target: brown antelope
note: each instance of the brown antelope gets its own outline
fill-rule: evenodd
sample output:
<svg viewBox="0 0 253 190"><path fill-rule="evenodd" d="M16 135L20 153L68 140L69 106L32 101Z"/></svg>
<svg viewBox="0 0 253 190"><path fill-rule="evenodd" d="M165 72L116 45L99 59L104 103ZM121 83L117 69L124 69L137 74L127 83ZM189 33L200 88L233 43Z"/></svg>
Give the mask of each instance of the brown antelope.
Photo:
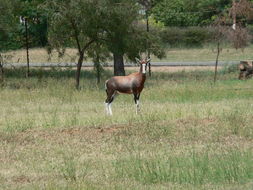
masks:
<svg viewBox="0 0 253 190"><path fill-rule="evenodd" d="M139 109L139 102L140 94L143 90L146 77L146 73L147 65L150 61L150 59L141 60L141 61L137 59L137 60L140 64L140 68L139 72L133 73L127 76L115 76L111 78L105 82L105 86L107 95L107 99L105 101L106 110L107 114L112 115L111 105L113 101L116 94L121 93L128 94L132 94L134 95L134 99L136 106L136 114L138 113Z"/></svg>

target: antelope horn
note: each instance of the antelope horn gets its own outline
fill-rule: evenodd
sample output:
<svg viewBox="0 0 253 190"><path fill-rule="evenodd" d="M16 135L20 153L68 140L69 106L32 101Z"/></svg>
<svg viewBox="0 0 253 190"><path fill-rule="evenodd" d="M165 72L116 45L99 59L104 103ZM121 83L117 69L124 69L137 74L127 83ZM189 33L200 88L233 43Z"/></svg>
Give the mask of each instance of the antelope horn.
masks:
<svg viewBox="0 0 253 190"><path fill-rule="evenodd" d="M136 58L135 59L139 64L141 62L140 59Z"/></svg>

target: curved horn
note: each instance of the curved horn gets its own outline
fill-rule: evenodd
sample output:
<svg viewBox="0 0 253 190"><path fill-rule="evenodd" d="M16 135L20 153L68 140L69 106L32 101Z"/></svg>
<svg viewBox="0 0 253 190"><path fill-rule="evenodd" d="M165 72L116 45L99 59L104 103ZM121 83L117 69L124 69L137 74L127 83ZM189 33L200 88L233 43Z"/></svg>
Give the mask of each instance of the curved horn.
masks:
<svg viewBox="0 0 253 190"><path fill-rule="evenodd" d="M135 59L139 64L141 62L139 58L138 60L137 56Z"/></svg>
<svg viewBox="0 0 253 190"><path fill-rule="evenodd" d="M146 60L147 63L151 61L151 58L150 58Z"/></svg>

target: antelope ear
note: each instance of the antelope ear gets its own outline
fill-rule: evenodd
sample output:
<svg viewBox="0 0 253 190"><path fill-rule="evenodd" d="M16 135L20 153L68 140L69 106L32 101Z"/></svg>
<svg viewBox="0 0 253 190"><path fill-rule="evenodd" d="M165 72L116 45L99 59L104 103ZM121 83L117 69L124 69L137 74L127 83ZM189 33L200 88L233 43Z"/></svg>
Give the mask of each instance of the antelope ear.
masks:
<svg viewBox="0 0 253 190"><path fill-rule="evenodd" d="M146 60L146 63L149 63L151 60L151 58L150 58Z"/></svg>
<svg viewBox="0 0 253 190"><path fill-rule="evenodd" d="M136 58L135 57L136 62L140 63L141 62L140 59Z"/></svg>

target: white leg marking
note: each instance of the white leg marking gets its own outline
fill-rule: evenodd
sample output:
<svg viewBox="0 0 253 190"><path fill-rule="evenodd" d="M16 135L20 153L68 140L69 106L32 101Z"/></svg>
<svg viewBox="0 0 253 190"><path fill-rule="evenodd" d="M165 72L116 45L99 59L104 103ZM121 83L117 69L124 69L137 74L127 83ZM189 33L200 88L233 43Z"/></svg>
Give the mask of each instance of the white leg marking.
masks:
<svg viewBox="0 0 253 190"><path fill-rule="evenodd" d="M136 114L138 114L139 110L139 100L137 100L136 103Z"/></svg>
<svg viewBox="0 0 253 190"><path fill-rule="evenodd" d="M112 115L111 103L109 104L108 105L109 115Z"/></svg>
<svg viewBox="0 0 253 190"><path fill-rule="evenodd" d="M105 103L105 108L107 116L109 114L108 103Z"/></svg>

